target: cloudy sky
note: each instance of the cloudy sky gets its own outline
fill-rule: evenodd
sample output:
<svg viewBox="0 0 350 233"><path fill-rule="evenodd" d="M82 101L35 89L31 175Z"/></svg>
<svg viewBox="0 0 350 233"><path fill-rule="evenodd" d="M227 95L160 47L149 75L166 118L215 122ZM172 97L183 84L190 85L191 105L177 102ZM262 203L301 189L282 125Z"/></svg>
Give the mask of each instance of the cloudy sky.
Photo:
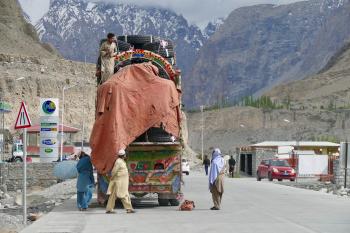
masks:
<svg viewBox="0 0 350 233"><path fill-rule="evenodd" d="M116 2L133 3L142 6L156 6L170 9L179 14L181 14L191 23L200 26L201 28L205 27L208 22L216 18L225 17L233 10L239 7L251 5L267 3L276 4L285 4L298 1L299 0L89 0L93 2L101 1ZM34 23L46 13L49 7L50 0L19 0L24 10L31 18Z"/></svg>

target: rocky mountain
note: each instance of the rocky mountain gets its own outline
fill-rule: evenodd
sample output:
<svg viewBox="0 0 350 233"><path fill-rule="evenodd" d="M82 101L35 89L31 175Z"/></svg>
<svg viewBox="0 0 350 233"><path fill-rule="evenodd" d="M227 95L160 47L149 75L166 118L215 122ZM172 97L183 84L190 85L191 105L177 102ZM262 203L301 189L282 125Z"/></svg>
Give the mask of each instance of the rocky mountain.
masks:
<svg viewBox="0 0 350 233"><path fill-rule="evenodd" d="M304 79L277 86L265 94L269 96L275 101L282 102L287 100L292 103L292 108L314 109L345 110L350 108L350 42L343 47L333 56L325 67L317 74Z"/></svg>
<svg viewBox="0 0 350 233"><path fill-rule="evenodd" d="M214 20L208 23L208 24L205 28L203 32L204 37L208 39L209 38L215 33L224 22L224 18L218 18Z"/></svg>
<svg viewBox="0 0 350 233"><path fill-rule="evenodd" d="M232 12L221 26L202 48L190 74L184 78L184 97L188 109L203 104L209 105L237 100L244 96L261 93L278 84L288 81L301 79L311 74L317 73L329 60L336 51L341 48L350 37L350 28L348 24L350 20L350 0L311 0L285 5L260 5L240 8Z"/></svg>
<svg viewBox="0 0 350 233"><path fill-rule="evenodd" d="M290 102L290 109L262 109L250 107L233 107L220 109L209 111L205 111L203 115L204 123L204 145L206 150L213 146L217 146L223 149L224 153L234 152L236 147L241 146L245 146L250 144L267 140L319 140L344 141L350 133L350 44L349 42L333 55L325 67L323 67L319 73L308 77L302 80L293 81L286 84L278 85L271 90L263 94L271 97L273 101L282 102ZM202 126L200 113L189 113L188 118L190 145L195 151L200 151L201 147L201 132Z"/></svg>
<svg viewBox="0 0 350 233"><path fill-rule="evenodd" d="M185 18L171 11L163 9L139 7L135 5L115 3L117 4L99 2L95 3L81 0L53 0L48 13L35 26L42 41L52 43L62 54L66 58L74 60L83 61L85 56L89 62L96 62L100 38L105 38L108 32L113 32L118 35L131 34L147 34L155 35L174 40L176 47L178 65L185 72L191 68L196 56L197 52L203 44L205 39L198 27L188 24Z"/></svg>
<svg viewBox="0 0 350 233"><path fill-rule="evenodd" d="M0 101L8 103L12 108L12 112L4 114L5 120L5 128L14 132L13 126L16 119L18 109L21 101L25 101L33 124L38 123L39 117L39 106L41 97L61 98L63 85L70 85L79 83L78 87L69 89L66 93L66 98L70 100L65 102L66 114L65 120L66 124L81 128L82 120L85 117L87 132L91 129L94 119L94 106L96 89L93 76L95 67L93 64L86 64L79 62L75 62L64 60L54 52L53 47L40 43L39 39L32 25L26 22L22 15L22 11L17 0L0 0ZM82 115L82 109L85 109L86 116ZM88 133L84 137L88 139Z"/></svg>
<svg viewBox="0 0 350 233"><path fill-rule="evenodd" d="M23 16L22 11L18 4L17 0L7 1L9 0L0 0L0 40L1 44L0 49L0 53L16 54L29 55L33 54L37 52L37 55L45 57L50 57L57 56L54 51L53 47L47 44L41 44L39 40L35 30L31 24L27 23Z"/></svg>
<svg viewBox="0 0 350 233"><path fill-rule="evenodd" d="M350 126L349 110L330 111L326 109L306 110L299 109L295 110L278 109L274 110L261 109L250 107L231 107L218 110L205 111L203 115L204 123L204 149L208 154L210 147L220 147L224 153L234 153L237 147L245 146L264 141L304 140L305 141L345 141L346 135L350 135L349 124ZM188 113L189 139L189 145L195 152L201 152L201 113ZM290 122L285 122L286 118Z"/></svg>

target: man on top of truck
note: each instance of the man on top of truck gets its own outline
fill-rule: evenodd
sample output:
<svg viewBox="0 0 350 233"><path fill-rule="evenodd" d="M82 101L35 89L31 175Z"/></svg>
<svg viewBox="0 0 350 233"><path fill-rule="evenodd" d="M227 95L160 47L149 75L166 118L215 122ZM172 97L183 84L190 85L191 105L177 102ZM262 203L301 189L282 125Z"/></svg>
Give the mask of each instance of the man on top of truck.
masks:
<svg viewBox="0 0 350 233"><path fill-rule="evenodd" d="M100 48L101 66L101 84L108 80L114 73L115 60L114 57L116 54L115 49L116 51L116 38L115 34L111 33L108 33L107 37L107 41L103 42Z"/></svg>

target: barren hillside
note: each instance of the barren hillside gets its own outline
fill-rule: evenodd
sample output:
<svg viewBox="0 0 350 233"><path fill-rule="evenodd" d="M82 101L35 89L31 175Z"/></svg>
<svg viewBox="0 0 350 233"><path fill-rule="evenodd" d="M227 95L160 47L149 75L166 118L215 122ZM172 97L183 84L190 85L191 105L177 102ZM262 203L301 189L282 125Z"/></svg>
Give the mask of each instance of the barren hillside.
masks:
<svg viewBox="0 0 350 233"><path fill-rule="evenodd" d="M39 40L35 30L33 26L25 21L20 7L17 0L0 0L0 53L11 54L15 54L27 56L31 56L33 55L43 57L57 57L58 55L55 49L51 46L47 44L41 44Z"/></svg>
<svg viewBox="0 0 350 233"><path fill-rule="evenodd" d="M327 108L331 107L336 109L339 108L350 108L350 42L339 51L339 52L334 55L330 61L319 74L306 78L303 80L291 82L284 85L277 86L266 94L277 100L283 100L288 98L298 106L302 106L305 108Z"/></svg>
<svg viewBox="0 0 350 233"><path fill-rule="evenodd" d="M236 147L266 140L294 140L298 139L307 140L334 140L338 141L345 140L350 133L350 42L340 50L331 58L329 63L322 70L319 74L301 80L278 86L266 94L279 102L284 102L288 101L291 103L290 110L267 110L249 107L235 107L218 110L208 111L204 112L204 148L207 149L212 146L218 146L224 149L225 152L234 151ZM201 113L188 113L190 146L196 151L200 151L201 141Z"/></svg>
<svg viewBox="0 0 350 233"><path fill-rule="evenodd" d="M0 89L4 101L9 103L12 107L12 112L5 115L5 127L12 131L16 116L21 100L25 101L29 110L29 113L33 123L37 123L39 115L39 105L41 97L49 97L62 99L62 89L64 85L80 83L77 87L67 90L65 96L65 122L81 129L82 119L84 116L87 121L87 125L90 130L94 119L95 89L95 85L84 85L88 82L92 82L92 74L95 66L89 64L85 66L84 63L73 62L60 59L44 59L36 57L7 55L0 55L0 56ZM83 98L83 90L85 90L85 98ZM83 108L85 108L85 115L83 116ZM20 78L25 79L15 81Z"/></svg>
<svg viewBox="0 0 350 233"><path fill-rule="evenodd" d="M5 115L5 127L13 131L13 127L21 99L25 101L29 110L29 113L33 123L38 123L38 116L40 97L62 98L62 89L64 85L80 84L76 87L66 91L66 99L65 106L66 108L65 123L81 128L82 120L84 116L86 120L88 131L92 126L94 118L94 114L95 94L96 90L93 77L94 71L94 65L64 60L59 57L50 46L44 45L39 42L35 31L32 26L25 22L21 9L17 1L0 0L0 98L12 106L12 112ZM85 96L83 99L83 90L85 90ZM85 85L89 82L94 84L89 85ZM85 109L85 114L83 115L83 109Z"/></svg>
<svg viewBox="0 0 350 233"><path fill-rule="evenodd" d="M344 140L346 136L350 134L350 118L349 120L350 111L346 110L339 111L317 110L266 110L249 107L232 107L219 110L205 111L203 115L204 121L204 149L207 153L210 147L220 147L225 153L234 152L238 146L245 146L262 141L285 140ZM189 144L192 149L198 152L201 150L201 113L188 113L189 139Z"/></svg>

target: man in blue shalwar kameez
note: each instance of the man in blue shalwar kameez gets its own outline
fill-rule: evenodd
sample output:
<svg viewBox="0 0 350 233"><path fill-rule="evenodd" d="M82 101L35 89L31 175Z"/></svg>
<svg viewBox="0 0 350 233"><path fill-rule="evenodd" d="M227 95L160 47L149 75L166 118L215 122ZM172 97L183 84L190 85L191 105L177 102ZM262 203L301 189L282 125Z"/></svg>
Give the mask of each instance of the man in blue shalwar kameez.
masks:
<svg viewBox="0 0 350 233"><path fill-rule="evenodd" d="M82 151L78 159L80 159L76 167L77 167L78 172L77 187L77 205L79 210L82 211L86 211L91 200L94 186L94 180L92 162L91 164L90 156L86 154Z"/></svg>

